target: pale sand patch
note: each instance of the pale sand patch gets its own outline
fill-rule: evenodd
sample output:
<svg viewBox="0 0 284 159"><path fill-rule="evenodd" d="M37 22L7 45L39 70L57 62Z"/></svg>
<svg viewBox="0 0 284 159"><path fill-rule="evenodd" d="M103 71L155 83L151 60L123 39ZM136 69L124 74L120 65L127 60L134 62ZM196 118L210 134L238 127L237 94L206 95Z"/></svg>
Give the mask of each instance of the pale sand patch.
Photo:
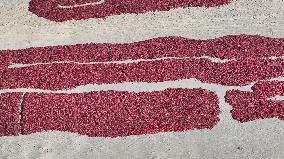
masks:
<svg viewBox="0 0 284 159"><path fill-rule="evenodd" d="M29 0L2 0L0 3L1 12L0 17L0 49L8 49L25 48L35 46L57 45L96 42L122 43L139 41L156 37L173 36L181 36L196 39L207 39L219 37L227 35L248 34L255 34L273 37L284 37L284 0L238 0L226 6L215 8L199 8L173 9L167 12L160 12L140 14L139 15L131 14L118 15L109 17L105 20L101 19L94 19L75 21L69 21L61 23L57 23L38 17L34 14L28 11L28 4Z"/></svg>

